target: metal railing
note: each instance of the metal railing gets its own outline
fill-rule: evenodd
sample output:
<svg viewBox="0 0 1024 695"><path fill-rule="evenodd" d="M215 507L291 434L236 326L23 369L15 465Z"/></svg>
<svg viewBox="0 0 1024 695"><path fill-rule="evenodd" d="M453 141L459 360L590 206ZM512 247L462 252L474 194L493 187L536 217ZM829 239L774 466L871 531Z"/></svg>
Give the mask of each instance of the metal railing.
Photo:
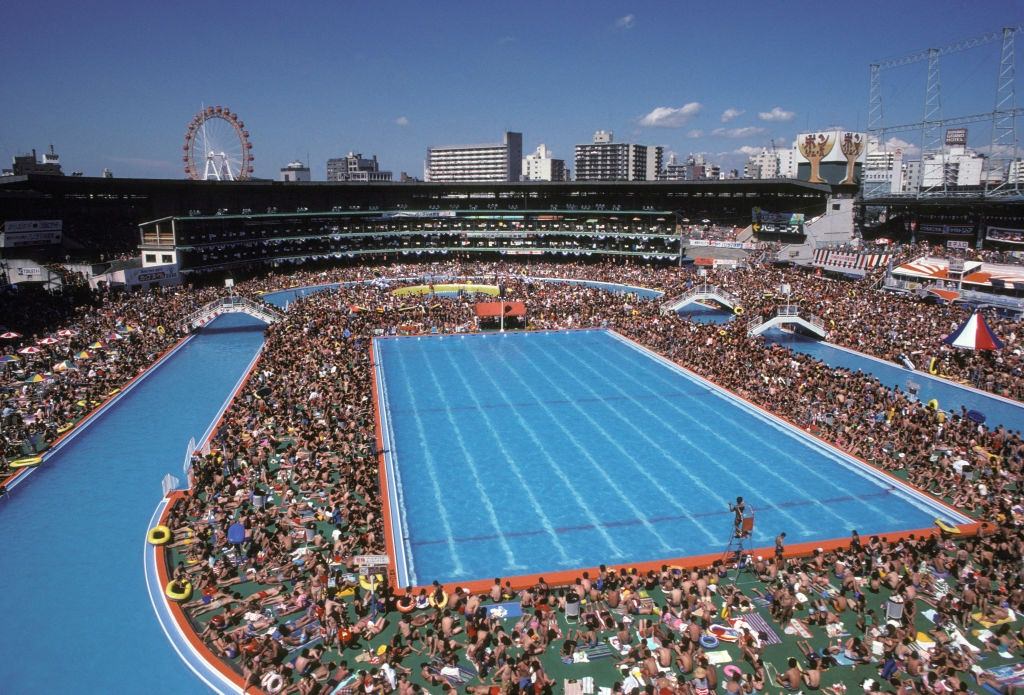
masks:
<svg viewBox="0 0 1024 695"><path fill-rule="evenodd" d="M785 304L777 307L774 315L768 318L755 317L748 322L747 327L747 331L748 335L755 335L758 328L776 318L797 319L804 323L809 324L819 329L822 334L827 334L824 322L822 318L793 304Z"/></svg>
<svg viewBox="0 0 1024 695"><path fill-rule="evenodd" d="M716 298L731 307L739 306L739 300L729 292L715 285L705 283L694 287L673 299L663 303L661 306L663 312L671 311L673 307L678 307L693 299L698 297L711 298Z"/></svg>
<svg viewBox="0 0 1024 695"><path fill-rule="evenodd" d="M199 327L215 317L227 313L246 313L269 324L279 322L283 317L282 313L266 304L256 302L245 297L233 295L208 302L187 316L182 324L189 329Z"/></svg>

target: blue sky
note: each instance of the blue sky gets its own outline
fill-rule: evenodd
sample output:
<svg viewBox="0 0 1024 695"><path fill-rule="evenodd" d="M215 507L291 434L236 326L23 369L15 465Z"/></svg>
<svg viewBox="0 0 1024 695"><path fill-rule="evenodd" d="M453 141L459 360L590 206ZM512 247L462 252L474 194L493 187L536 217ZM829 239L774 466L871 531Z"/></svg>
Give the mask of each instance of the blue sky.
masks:
<svg viewBox="0 0 1024 695"><path fill-rule="evenodd" d="M0 158L54 144L66 168L97 176L107 166L118 176L181 177L181 147L187 122L202 104L228 106L245 120L253 141L257 176L273 178L284 163L310 156L315 178L323 178L325 159L351 151L377 155L384 168L420 176L427 146L498 141L505 129L522 131L525 152L543 143L571 164L573 145L588 142L596 129L614 130L616 140L662 145L676 153L703 152L733 167L741 164L745 149L793 141L795 133L832 126L865 127L869 62L985 33L1024 20L1024 0L997 2L892 1L830 4L819 2L495 2L190 2L42 2L0 3ZM951 56L942 63L943 111L951 116L991 110L994 99L998 44ZM924 64L888 71L883 82L887 122L917 121L923 109ZM972 127L970 145L982 145L988 130ZM1016 50L1024 55L1024 36Z"/></svg>

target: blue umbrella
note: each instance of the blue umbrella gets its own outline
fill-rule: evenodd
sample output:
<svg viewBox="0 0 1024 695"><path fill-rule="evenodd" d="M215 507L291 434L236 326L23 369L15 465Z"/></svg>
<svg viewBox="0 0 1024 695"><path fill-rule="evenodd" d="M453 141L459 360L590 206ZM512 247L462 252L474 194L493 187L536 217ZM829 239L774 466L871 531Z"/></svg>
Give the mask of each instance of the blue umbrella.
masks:
<svg viewBox="0 0 1024 695"><path fill-rule="evenodd" d="M242 523L237 522L228 527L227 537L229 542L233 544L240 544L245 541L246 529Z"/></svg>
<svg viewBox="0 0 1024 695"><path fill-rule="evenodd" d="M979 411L975 410L969 410L967 413L967 418L978 424L984 423L987 419L985 415Z"/></svg>

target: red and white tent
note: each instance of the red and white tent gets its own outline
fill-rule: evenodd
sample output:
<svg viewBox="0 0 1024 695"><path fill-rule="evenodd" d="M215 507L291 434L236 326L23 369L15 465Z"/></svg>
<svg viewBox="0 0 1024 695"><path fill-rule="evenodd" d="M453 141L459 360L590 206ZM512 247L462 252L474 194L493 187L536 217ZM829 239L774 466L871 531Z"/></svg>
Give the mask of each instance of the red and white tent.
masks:
<svg viewBox="0 0 1024 695"><path fill-rule="evenodd" d="M997 350L1003 348L1004 344L992 331L988 326L980 312L975 311L965 322L943 340L943 342L954 347L975 350Z"/></svg>

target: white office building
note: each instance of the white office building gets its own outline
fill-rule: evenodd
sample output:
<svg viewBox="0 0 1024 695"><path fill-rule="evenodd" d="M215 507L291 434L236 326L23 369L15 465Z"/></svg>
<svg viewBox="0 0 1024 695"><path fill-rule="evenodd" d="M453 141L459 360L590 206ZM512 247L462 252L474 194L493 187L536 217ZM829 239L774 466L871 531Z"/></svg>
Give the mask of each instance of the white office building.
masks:
<svg viewBox="0 0 1024 695"><path fill-rule="evenodd" d="M523 161L522 148L522 134L517 132L506 132L502 143L492 144L441 146L428 148L425 169L425 180L436 182L499 182L520 181L522 174Z"/></svg>
<svg viewBox="0 0 1024 695"><path fill-rule="evenodd" d="M279 177L279 181L288 182L306 182L311 181L310 167L297 160L288 164L280 169Z"/></svg>
<svg viewBox="0 0 1024 695"><path fill-rule="evenodd" d="M326 169L327 181L336 181L384 182L392 180L392 171L381 171L376 155L366 159L361 153L350 152L344 157L327 159Z"/></svg>
<svg viewBox="0 0 1024 695"><path fill-rule="evenodd" d="M564 160L553 158L551 151L547 149L545 144L541 144L534 153L526 156L522 163L522 179L529 181L568 181L568 174Z"/></svg>
<svg viewBox="0 0 1024 695"><path fill-rule="evenodd" d="M901 150L887 151L876 150L867 152L862 173L862 187L866 195L876 195L897 194L903 192L905 167Z"/></svg>

